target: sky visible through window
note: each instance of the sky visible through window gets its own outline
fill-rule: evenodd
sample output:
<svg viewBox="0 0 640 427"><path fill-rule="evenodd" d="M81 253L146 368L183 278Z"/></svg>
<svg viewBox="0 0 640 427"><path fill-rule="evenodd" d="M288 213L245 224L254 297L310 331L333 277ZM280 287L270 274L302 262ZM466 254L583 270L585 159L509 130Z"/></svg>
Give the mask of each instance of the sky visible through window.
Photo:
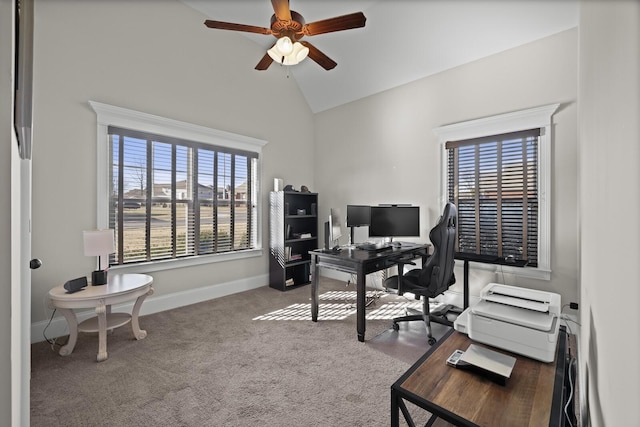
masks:
<svg viewBox="0 0 640 427"><path fill-rule="evenodd" d="M146 182L147 154L147 140L125 136L124 140L123 193L132 197L139 198L142 194L131 193L131 190L144 190L147 186ZM218 183L218 189L230 189L231 181L232 155L228 153L218 152L212 150L197 148L198 152L197 177L199 185L214 188L214 156L217 155ZM170 187L171 181L172 161L171 144L159 142L152 142L152 165L153 171L152 178L154 184L165 184ZM176 149L176 182L183 182L187 180L190 167L189 152L190 148L178 145ZM114 189L117 189L118 177L118 166L120 163L119 152L120 137L113 134L113 163ZM234 186L239 187L246 183L248 171L245 163L240 164L236 159L235 181Z"/></svg>

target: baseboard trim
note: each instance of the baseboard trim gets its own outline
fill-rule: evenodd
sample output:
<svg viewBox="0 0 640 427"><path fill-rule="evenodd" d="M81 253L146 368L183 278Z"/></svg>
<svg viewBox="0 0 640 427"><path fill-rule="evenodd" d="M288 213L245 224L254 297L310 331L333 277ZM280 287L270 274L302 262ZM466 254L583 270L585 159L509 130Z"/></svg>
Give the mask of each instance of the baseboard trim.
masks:
<svg viewBox="0 0 640 427"><path fill-rule="evenodd" d="M155 296L153 295L146 299L141 308L140 315L144 316L214 299L233 294L266 286L269 281L268 274L256 276L219 284L206 286L194 289ZM46 328L46 338L51 339L69 334L65 318L61 315L57 315L49 322L48 320L31 323L31 343L45 341L44 333ZM112 312L122 312L131 313L135 300L125 303L112 306ZM78 323L95 316L93 309L83 311L76 311Z"/></svg>

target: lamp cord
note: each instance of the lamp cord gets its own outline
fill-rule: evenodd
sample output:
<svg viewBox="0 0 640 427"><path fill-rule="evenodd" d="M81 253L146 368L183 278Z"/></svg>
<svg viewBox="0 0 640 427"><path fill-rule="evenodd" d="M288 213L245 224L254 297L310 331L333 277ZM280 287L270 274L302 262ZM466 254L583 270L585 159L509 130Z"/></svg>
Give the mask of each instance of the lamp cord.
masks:
<svg viewBox="0 0 640 427"><path fill-rule="evenodd" d="M49 339L46 335L46 331L48 327L49 327L55 314L57 310L58 309L54 309L48 323L47 324L43 330L43 336L46 342L50 344L51 348L55 351L56 339Z"/></svg>
<svg viewBox="0 0 640 427"><path fill-rule="evenodd" d="M52 322L52 320L57 310L58 309L54 309L48 323L47 324L43 330L43 336L45 340L48 344L50 344L52 350L56 352L56 346L63 347L61 346L65 344L61 344L57 343L57 338L51 339L46 336L46 331Z"/></svg>

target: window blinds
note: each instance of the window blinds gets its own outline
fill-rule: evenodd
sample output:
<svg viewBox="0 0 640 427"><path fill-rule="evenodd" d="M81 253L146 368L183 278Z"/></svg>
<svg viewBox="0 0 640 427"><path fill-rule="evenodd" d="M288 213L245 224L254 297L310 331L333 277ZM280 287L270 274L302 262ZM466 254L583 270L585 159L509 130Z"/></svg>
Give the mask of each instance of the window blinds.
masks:
<svg viewBox="0 0 640 427"><path fill-rule="evenodd" d="M256 240L254 189L257 171L258 153L189 141L138 131L109 126L111 200L109 217L110 227L115 228L117 250L111 264L122 264L202 255L254 248Z"/></svg>
<svg viewBox="0 0 640 427"><path fill-rule="evenodd" d="M447 182L448 197L458 208L457 252L504 257L509 256L528 261L529 266L538 267L538 140L540 128L523 131L459 141L450 141L445 144L448 159Z"/></svg>

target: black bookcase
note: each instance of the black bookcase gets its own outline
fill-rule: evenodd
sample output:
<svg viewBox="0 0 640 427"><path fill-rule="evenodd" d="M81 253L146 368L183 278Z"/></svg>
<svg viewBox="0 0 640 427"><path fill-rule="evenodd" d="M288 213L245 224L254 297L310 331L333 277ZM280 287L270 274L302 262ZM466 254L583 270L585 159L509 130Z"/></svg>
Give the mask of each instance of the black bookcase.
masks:
<svg viewBox="0 0 640 427"><path fill-rule="evenodd" d="M318 194L307 192L275 191L270 193L270 274L269 285L273 288L284 291L310 283L310 258L309 251L318 248Z"/></svg>

